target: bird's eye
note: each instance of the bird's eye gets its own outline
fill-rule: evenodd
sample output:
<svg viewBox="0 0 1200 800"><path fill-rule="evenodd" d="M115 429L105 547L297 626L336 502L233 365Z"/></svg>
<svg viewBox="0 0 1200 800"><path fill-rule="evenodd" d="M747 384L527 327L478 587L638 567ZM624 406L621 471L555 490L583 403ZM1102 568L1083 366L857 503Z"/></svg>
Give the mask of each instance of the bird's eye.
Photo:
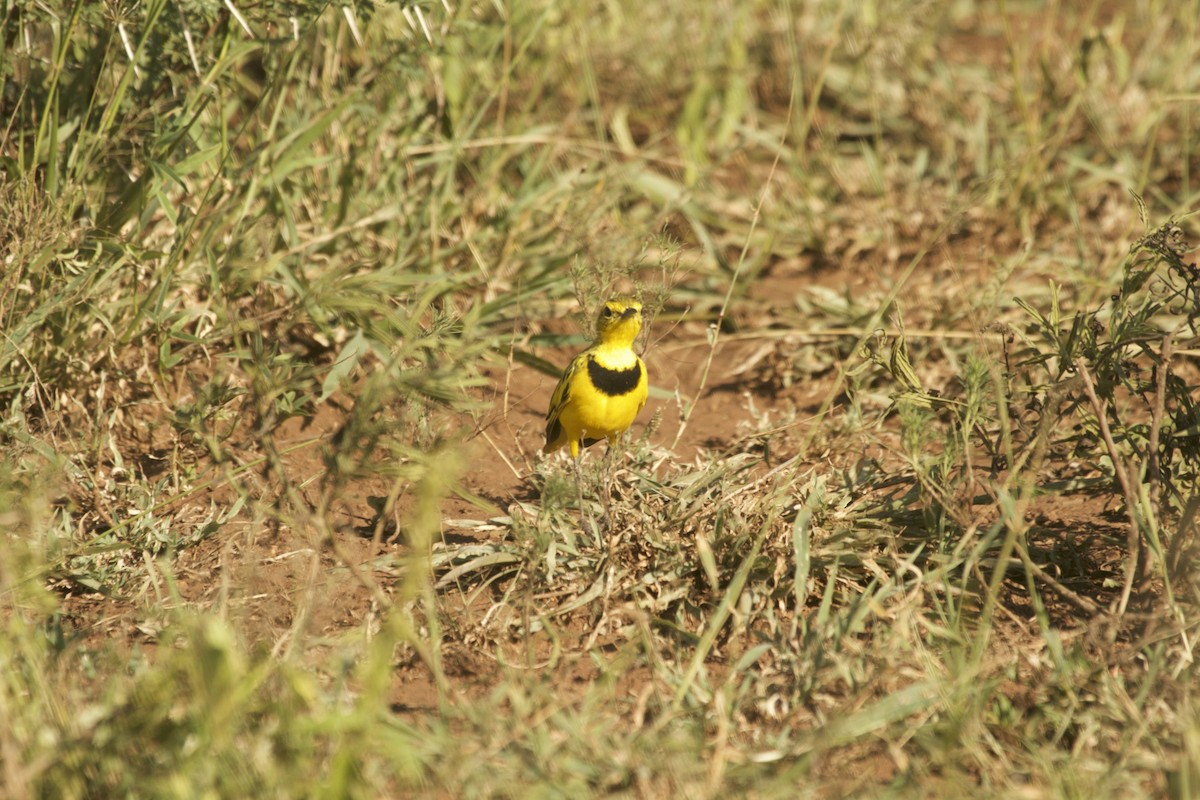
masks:
<svg viewBox="0 0 1200 800"><path fill-rule="evenodd" d="M610 307L606 306L602 312L602 317L608 318L612 316L613 312Z"/></svg>

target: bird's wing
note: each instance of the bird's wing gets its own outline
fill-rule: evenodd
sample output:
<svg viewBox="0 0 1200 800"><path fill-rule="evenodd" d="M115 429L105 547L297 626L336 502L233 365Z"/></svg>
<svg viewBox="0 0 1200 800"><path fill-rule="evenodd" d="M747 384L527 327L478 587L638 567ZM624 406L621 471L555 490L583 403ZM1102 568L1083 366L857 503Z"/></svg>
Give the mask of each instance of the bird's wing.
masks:
<svg viewBox="0 0 1200 800"><path fill-rule="evenodd" d="M582 356L577 356L568 365L564 371L552 395L546 417L547 423L547 437L556 424L559 416L569 400L569 386L573 377L580 367L582 360Z"/></svg>

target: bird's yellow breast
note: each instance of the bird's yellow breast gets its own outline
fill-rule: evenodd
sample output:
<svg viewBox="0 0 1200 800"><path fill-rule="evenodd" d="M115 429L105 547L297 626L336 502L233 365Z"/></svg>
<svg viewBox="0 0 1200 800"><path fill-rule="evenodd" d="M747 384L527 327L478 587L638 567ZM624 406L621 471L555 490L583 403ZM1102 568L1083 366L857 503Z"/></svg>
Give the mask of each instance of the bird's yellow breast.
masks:
<svg viewBox="0 0 1200 800"><path fill-rule="evenodd" d="M621 433L630 426L645 403L649 391L644 362L633 354L627 366L625 360L604 362L591 353L587 353L585 364L575 371L568 389L572 401L563 408L559 419L572 438L601 439Z"/></svg>

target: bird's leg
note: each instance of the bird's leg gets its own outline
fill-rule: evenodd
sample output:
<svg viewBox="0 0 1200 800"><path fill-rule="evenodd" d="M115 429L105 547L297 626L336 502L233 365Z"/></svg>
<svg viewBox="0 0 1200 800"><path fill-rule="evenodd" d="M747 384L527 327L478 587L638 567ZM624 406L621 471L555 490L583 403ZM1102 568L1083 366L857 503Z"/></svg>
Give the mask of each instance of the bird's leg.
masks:
<svg viewBox="0 0 1200 800"><path fill-rule="evenodd" d="M576 482L580 524L582 530L587 523L592 539L598 538L598 526L589 508L585 507L585 494L583 484L583 475L581 465L582 451L571 460L575 474Z"/></svg>
<svg viewBox="0 0 1200 800"><path fill-rule="evenodd" d="M619 437L614 435L608 437L608 446L605 454L602 475L603 484L601 499L604 516L602 526L606 534L613 531L612 494L613 486L612 473L620 453L617 452ZM609 547L610 551L614 543L610 539Z"/></svg>
<svg viewBox="0 0 1200 800"><path fill-rule="evenodd" d="M581 468L581 457L577 455L571 459L577 490L579 512L582 520L584 512L584 501L583 480Z"/></svg>

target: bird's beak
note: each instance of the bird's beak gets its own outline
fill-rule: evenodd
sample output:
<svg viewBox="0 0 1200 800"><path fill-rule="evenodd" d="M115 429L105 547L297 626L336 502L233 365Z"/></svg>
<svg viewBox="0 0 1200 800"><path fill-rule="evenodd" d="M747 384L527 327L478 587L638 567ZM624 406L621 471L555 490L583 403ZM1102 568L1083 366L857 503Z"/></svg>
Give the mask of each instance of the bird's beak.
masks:
<svg viewBox="0 0 1200 800"><path fill-rule="evenodd" d="M631 307L624 310L621 315L623 319L625 319L637 316L639 311L636 307Z"/></svg>

